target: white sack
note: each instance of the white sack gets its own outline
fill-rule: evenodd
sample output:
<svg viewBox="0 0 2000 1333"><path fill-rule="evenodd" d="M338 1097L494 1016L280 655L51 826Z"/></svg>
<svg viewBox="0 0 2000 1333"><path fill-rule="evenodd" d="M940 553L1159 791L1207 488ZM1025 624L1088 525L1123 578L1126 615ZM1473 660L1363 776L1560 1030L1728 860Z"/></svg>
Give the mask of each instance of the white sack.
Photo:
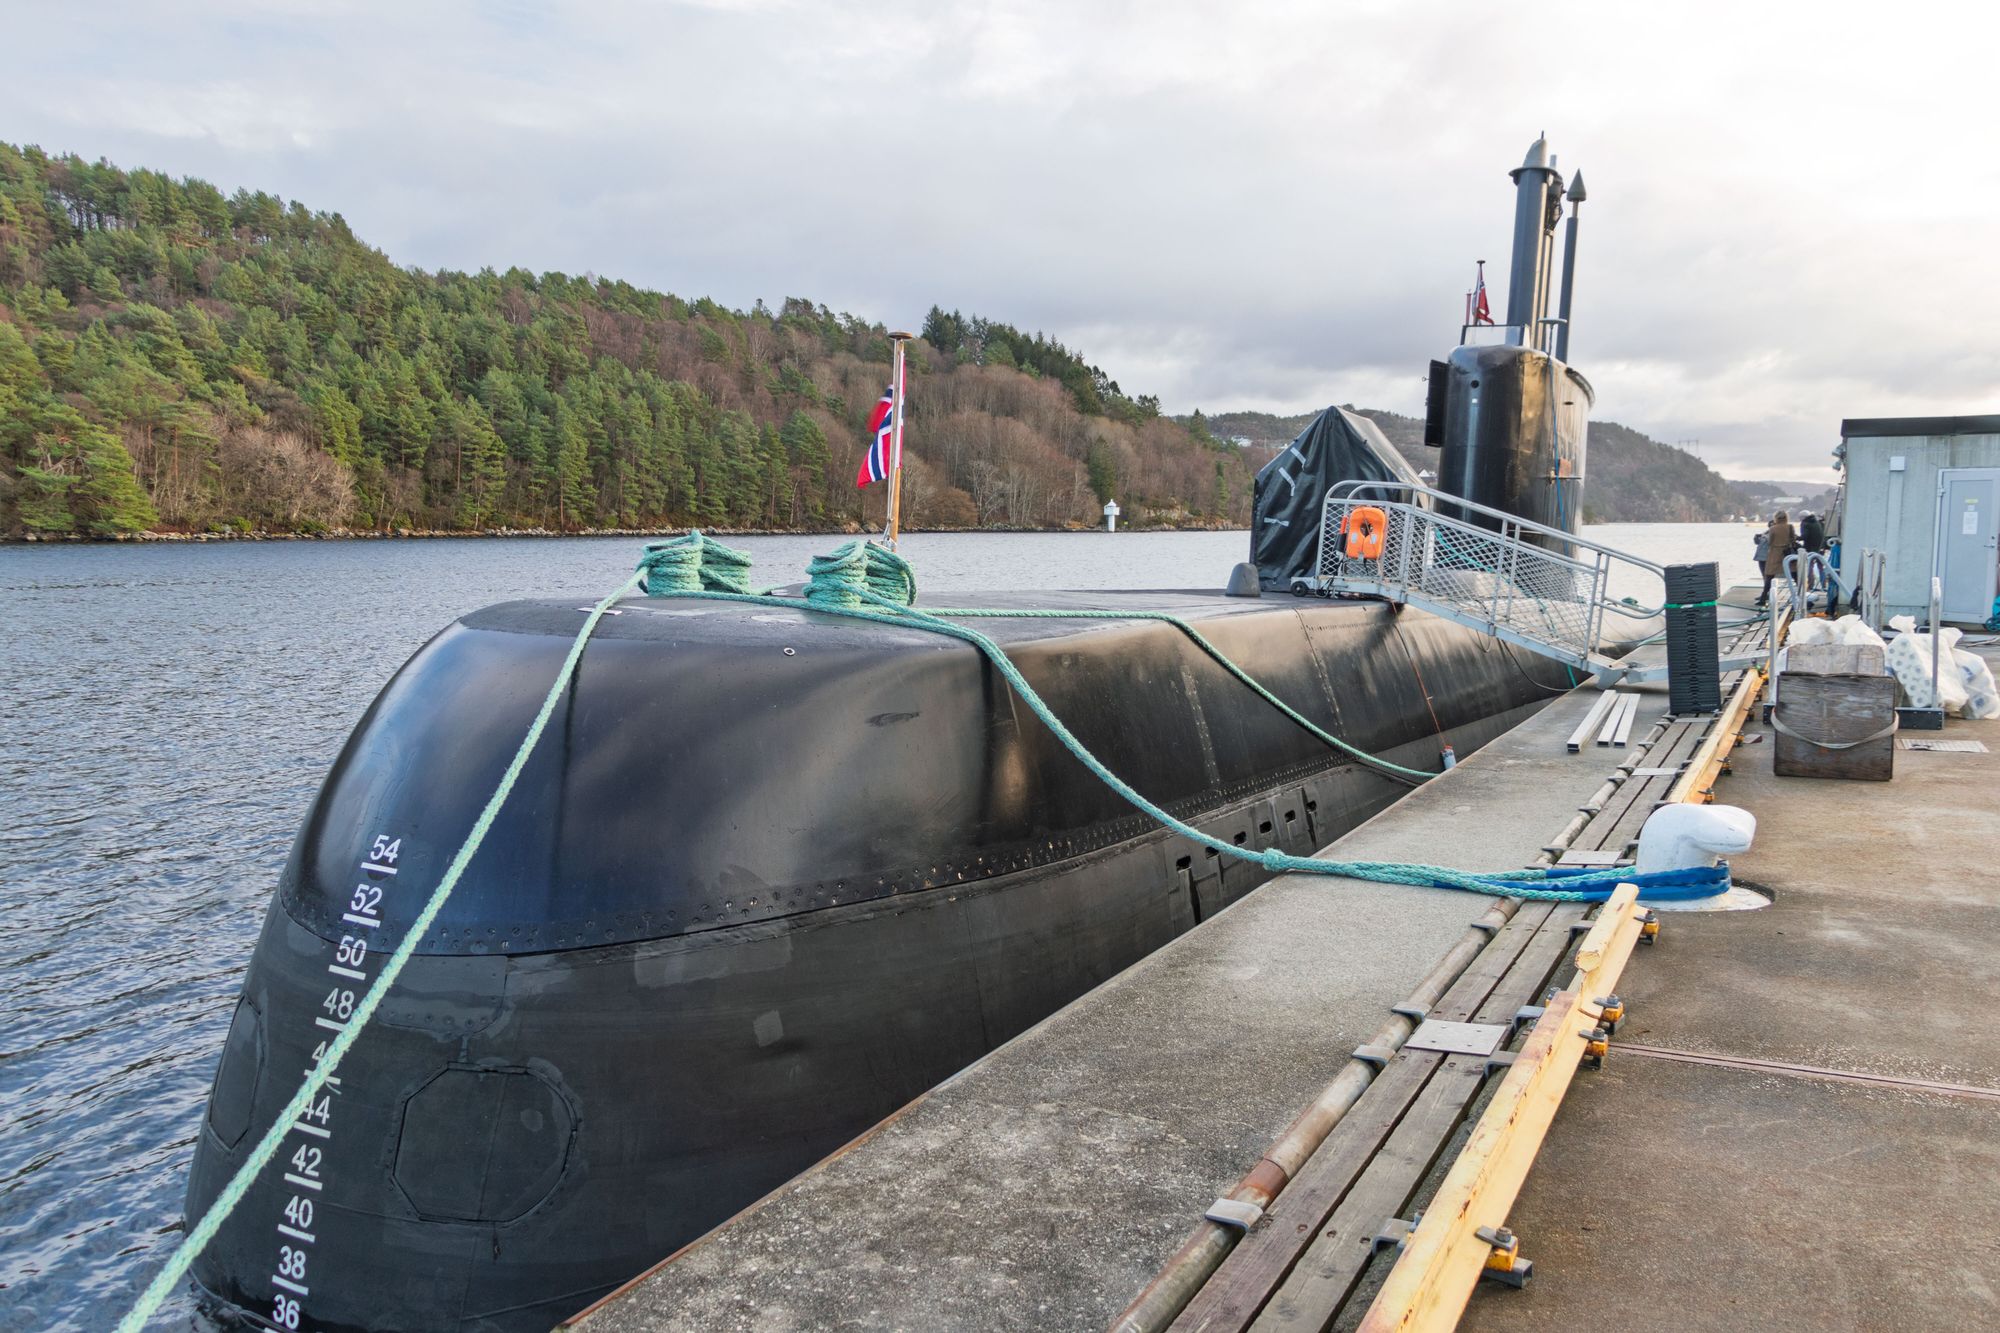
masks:
<svg viewBox="0 0 2000 1333"><path fill-rule="evenodd" d="M2000 718L2000 690L1996 689L1995 678L1989 665L1980 655L1963 649L1954 649L1952 653L1967 691L1968 699L1960 712L1963 717L1973 719L1989 719Z"/></svg>
<svg viewBox="0 0 2000 1333"><path fill-rule="evenodd" d="M1965 707L1969 697L1964 676L1956 665L1954 646L1961 634L1958 629L1946 628L1938 640L1942 649L1936 691L1932 687L1932 635L1914 632L1914 617L1903 615L1892 619L1888 625L1899 632L1888 646L1886 661L1910 707L1919 708L1939 707L1949 713L1957 713Z"/></svg>

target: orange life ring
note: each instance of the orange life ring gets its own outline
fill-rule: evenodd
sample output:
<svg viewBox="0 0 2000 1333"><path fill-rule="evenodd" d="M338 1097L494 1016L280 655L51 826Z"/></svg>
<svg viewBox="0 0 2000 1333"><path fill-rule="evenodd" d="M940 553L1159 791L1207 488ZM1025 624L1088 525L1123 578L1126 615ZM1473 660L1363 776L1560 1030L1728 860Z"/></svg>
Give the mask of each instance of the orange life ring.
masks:
<svg viewBox="0 0 2000 1333"><path fill-rule="evenodd" d="M1346 533L1345 554L1350 559L1375 559L1382 555L1387 522L1386 514L1379 507L1363 506L1351 510L1342 521L1341 528Z"/></svg>

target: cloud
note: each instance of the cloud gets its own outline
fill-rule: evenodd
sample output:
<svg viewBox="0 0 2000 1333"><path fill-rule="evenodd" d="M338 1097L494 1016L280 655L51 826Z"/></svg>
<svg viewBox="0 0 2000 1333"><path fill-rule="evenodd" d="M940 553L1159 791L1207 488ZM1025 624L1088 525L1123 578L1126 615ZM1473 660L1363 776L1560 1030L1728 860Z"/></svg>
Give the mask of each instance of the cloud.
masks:
<svg viewBox="0 0 2000 1333"><path fill-rule="evenodd" d="M2000 162L1986 145L1986 60L2000 26L1989 10L1951 9L1949 41L1920 11L1816 5L1809 26L1781 7L1544 5L1533 24L1457 21L1457 11L1383 4L1027 3L834 6L801 3L359 4L296 0L245 17L223 4L42 9L10 22L22 59L0 92L0 136L285 194L336 211L401 264L591 271L737 305L798 295L902 325L936 302L1053 333L1171 409L1304 408L1345 400L1414 411L1426 362L1451 345L1474 258L1505 259L1512 203L1506 171L1544 128L1565 167L1587 168L1574 353L1599 390L1599 413L1670 439L1701 437L1705 456L1745 476L1821 468L1843 415L2000 410L2000 364L1987 315L2000 288Z"/></svg>

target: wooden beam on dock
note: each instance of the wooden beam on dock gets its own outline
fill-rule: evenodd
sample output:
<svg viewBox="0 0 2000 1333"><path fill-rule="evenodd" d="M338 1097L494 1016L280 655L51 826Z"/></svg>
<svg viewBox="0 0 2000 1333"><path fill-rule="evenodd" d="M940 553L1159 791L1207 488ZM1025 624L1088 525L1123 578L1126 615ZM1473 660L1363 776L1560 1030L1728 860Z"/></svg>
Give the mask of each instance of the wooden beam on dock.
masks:
<svg viewBox="0 0 2000 1333"><path fill-rule="evenodd" d="M1645 913L1637 905L1637 887L1623 884L1614 892L1585 943L1596 962L1551 1000L1416 1228L1359 1326L1360 1333L1453 1329L1496 1247L1476 1233L1502 1227L1566 1091L1601 1019L1600 999L1611 992L1642 931Z"/></svg>

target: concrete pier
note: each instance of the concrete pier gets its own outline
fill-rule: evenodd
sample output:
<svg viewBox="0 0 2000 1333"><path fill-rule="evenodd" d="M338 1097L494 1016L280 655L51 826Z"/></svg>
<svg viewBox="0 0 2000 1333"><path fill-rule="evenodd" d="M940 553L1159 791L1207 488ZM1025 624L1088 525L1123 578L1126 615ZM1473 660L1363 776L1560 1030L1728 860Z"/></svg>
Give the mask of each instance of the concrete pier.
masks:
<svg viewBox="0 0 2000 1333"><path fill-rule="evenodd" d="M1982 741L1990 753L1896 752L1893 781L1875 783L1775 778L1768 743L1737 750L1719 798L1754 811L1760 823L1755 847L1732 863L1738 879L1769 887L1775 902L1763 912L1670 916L1660 947L1631 968L1621 988L1630 1008L1605 1067L1572 1088L1510 1220L1537 1272L1526 1290L1481 1289L1461 1326L1476 1330L1543 1330L1586 1318L1593 1326L1634 1330L1963 1330L2000 1327L2000 831L2000 721L1952 721L1943 732L1905 732L1903 737ZM1641 1047L1745 1062L1715 1064L1642 1053ZM1814 1076L1789 1065L1885 1081Z"/></svg>

